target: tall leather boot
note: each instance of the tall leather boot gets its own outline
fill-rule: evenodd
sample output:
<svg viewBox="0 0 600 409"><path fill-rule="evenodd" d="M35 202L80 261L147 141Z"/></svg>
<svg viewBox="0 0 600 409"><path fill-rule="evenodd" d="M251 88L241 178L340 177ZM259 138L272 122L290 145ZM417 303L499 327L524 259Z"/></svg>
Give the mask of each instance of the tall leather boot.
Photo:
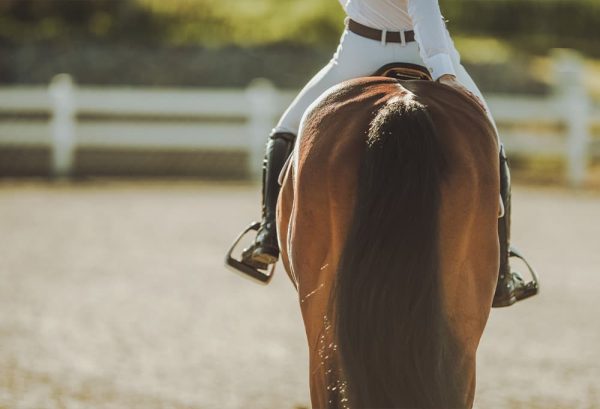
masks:
<svg viewBox="0 0 600 409"><path fill-rule="evenodd" d="M273 264L278 260L279 254L279 250L276 225L276 207L280 189L278 178L283 167L294 146L295 134L278 132L271 134L267 143L265 159L263 163L262 214L262 221L256 237L253 244L242 252L242 262L256 268L267 269L269 264Z"/></svg>
<svg viewBox="0 0 600 409"><path fill-rule="evenodd" d="M519 299L518 294L525 290L525 283L518 273L511 271L509 260L511 255L510 241L511 221L511 178L506 155L502 144L500 150L500 192L504 208L504 215L498 221L498 230L500 249L500 266L497 286L493 301L493 307L504 307L512 305Z"/></svg>

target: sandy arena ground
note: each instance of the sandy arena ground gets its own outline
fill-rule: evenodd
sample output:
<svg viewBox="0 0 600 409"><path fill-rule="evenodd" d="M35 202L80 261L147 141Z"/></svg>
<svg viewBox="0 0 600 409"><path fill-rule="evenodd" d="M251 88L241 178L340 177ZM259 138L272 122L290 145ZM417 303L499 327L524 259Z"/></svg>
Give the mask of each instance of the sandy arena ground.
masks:
<svg viewBox="0 0 600 409"><path fill-rule="evenodd" d="M295 293L281 267L271 285L264 287L245 280L223 268L223 256L234 235L258 214L258 188L254 186L172 182L98 182L62 184L0 182L0 408L22 409L87 408L151 409L156 408L241 408L288 409L308 407L307 350ZM514 307L493 312L479 352L477 408L585 409L600 408L600 195L556 189L515 187L514 237L543 276L543 295Z"/></svg>

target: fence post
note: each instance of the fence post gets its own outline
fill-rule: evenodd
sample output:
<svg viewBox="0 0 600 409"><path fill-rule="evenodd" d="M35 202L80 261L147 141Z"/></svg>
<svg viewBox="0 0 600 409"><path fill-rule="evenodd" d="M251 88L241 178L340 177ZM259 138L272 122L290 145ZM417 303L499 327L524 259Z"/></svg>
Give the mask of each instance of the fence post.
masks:
<svg viewBox="0 0 600 409"><path fill-rule="evenodd" d="M70 175L72 170L75 142L75 114L76 116L74 84L70 75L66 74L59 74L53 77L49 86L49 93L52 104L51 109L52 156L52 174L56 177L65 177Z"/></svg>
<svg viewBox="0 0 600 409"><path fill-rule="evenodd" d="M249 103L250 116L248 121L250 162L249 169L251 177L256 180L260 180L262 176L262 165L267 138L272 127L274 118L278 110L277 101L277 91L271 82L265 79L259 78L252 81L249 85L246 91L246 96Z"/></svg>
<svg viewBox="0 0 600 409"><path fill-rule="evenodd" d="M589 122L590 102L584 84L584 69L581 55L574 50L566 49L555 49L552 53L555 69L555 86L556 95L560 100L567 132L567 175L569 185L574 188L581 187L585 179L587 166L587 152L589 144Z"/></svg>

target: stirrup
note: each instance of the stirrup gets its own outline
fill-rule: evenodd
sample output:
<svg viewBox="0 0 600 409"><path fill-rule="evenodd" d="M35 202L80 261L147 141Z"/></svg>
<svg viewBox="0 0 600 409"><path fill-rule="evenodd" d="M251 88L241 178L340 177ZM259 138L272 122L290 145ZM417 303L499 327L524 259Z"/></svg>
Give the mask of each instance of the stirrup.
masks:
<svg viewBox="0 0 600 409"><path fill-rule="evenodd" d="M271 268L265 271L262 271L257 268L244 263L240 260L235 259L232 254L238 244L247 233L251 231L258 231L261 224L260 222L253 222L237 237L227 254L225 260L225 264L233 271L237 273L242 273L242 276L247 278L249 277L263 284L268 284L273 276L275 265L274 263Z"/></svg>
<svg viewBox="0 0 600 409"><path fill-rule="evenodd" d="M532 281L526 283L520 288L516 289L515 294L516 301L520 301L538 294L539 290L539 278L536 272L532 266L528 262L524 257L519 250L512 246L511 246L509 250L509 257L515 257L521 260L525 265L528 269L532 279Z"/></svg>

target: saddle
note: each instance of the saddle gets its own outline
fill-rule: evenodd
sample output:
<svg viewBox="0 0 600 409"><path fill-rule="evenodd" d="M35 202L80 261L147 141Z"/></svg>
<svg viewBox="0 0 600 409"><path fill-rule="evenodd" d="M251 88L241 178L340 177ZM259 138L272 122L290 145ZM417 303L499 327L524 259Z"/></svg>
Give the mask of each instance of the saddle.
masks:
<svg viewBox="0 0 600 409"><path fill-rule="evenodd" d="M387 64L378 69L372 76L380 76L392 78L400 80L421 80L432 81L432 78L429 72L425 67L415 64L394 62L394 63Z"/></svg>

